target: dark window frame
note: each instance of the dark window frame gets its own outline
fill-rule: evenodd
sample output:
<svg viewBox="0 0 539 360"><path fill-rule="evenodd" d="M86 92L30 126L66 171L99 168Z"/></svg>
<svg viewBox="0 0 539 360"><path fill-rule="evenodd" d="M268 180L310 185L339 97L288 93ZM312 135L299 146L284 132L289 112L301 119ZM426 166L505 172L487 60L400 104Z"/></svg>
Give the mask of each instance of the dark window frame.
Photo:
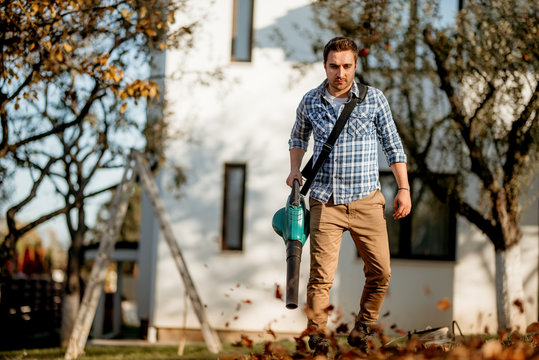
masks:
<svg viewBox="0 0 539 360"><path fill-rule="evenodd" d="M411 186L412 204L412 212L406 217L397 221L399 222L399 231L398 252L391 252L391 258L396 259L424 260L443 261L456 261L457 224L457 213L455 208L448 204L448 216L447 220L448 226L448 246L447 251L444 255L434 254L416 254L412 253L412 235L413 233L412 224L414 216L414 185ZM420 177L412 171L409 175L409 182L412 184L417 181L421 181ZM386 210L390 208L393 213L393 198L391 199L386 199ZM380 177L393 177L392 171L380 171ZM442 178L449 178L453 176L449 174L437 174ZM389 227L389 223L393 219L385 219L388 223L388 232L390 235ZM392 240L389 238L390 244ZM396 187L396 183L393 185Z"/></svg>
<svg viewBox="0 0 539 360"><path fill-rule="evenodd" d="M222 232L221 251L243 251L244 247L244 237L245 215L246 188L247 168L246 163L236 163L230 162L224 164L224 178L223 193L222 216ZM232 247L227 241L227 225L229 220L228 217L227 204L229 189L228 177L229 173L232 169L236 170L241 168L243 177L241 188L241 198L240 200L241 204L239 224L240 232L239 247Z"/></svg>
<svg viewBox="0 0 539 360"><path fill-rule="evenodd" d="M244 59L237 58L236 50L235 52L238 31L238 27L239 3L242 0L234 0L233 3L232 35L231 44L231 61L236 62L243 62L247 63L252 61L253 39L254 10L255 0L251 0L251 5L249 23L249 32L248 36L249 40L249 44L248 57Z"/></svg>

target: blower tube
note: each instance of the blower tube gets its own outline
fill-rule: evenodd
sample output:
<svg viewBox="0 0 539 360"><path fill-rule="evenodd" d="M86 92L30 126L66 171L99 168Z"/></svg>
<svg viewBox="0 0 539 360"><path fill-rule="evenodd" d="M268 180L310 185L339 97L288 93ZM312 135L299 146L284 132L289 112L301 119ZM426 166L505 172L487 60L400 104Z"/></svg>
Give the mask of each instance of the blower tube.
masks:
<svg viewBox="0 0 539 360"><path fill-rule="evenodd" d="M287 270L286 293L286 308L291 309L296 309L298 306L298 292L299 284L300 266L302 250L303 245L301 241L297 240L289 240L287 243L287 248L286 252L287 256Z"/></svg>

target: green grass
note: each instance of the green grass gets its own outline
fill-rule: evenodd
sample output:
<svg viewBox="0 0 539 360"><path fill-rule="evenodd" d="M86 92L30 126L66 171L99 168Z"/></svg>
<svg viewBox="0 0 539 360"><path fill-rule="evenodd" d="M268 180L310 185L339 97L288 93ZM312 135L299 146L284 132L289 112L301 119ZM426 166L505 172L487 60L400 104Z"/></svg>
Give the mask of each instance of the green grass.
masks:
<svg viewBox="0 0 539 360"><path fill-rule="evenodd" d="M178 350L178 346L166 346L160 345L146 346L120 346L90 345L85 348L85 355L79 357L80 360L95 359L158 359L212 360L218 359L219 355L223 356L235 354L239 355L243 354L260 353L264 353L264 343L256 343L252 348L238 347L231 344L223 344L224 350L218 355L210 353L204 344L193 344L185 346L184 353L181 357L177 355ZM59 348L49 348L45 349L33 349L8 351L0 352L0 360L35 360L52 359L57 360L64 359L65 349ZM278 343L292 352L295 347L294 343L287 341Z"/></svg>

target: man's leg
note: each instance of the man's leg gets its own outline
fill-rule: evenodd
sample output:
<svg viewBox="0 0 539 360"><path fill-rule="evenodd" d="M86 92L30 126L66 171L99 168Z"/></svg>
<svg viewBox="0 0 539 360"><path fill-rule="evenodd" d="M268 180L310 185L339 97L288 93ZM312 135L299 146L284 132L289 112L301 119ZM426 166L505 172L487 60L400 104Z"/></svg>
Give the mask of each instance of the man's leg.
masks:
<svg viewBox="0 0 539 360"><path fill-rule="evenodd" d="M310 198L310 256L311 260L310 269L310 276L307 288L307 308L308 326L315 332L322 334L326 332L326 328L328 319L329 293L333 282L338 263L339 252L342 234L345 229L343 221L346 221L346 205L334 205L331 198L327 204Z"/></svg>
<svg viewBox="0 0 539 360"><path fill-rule="evenodd" d="M349 338L354 338L354 334L361 338L368 333L368 328L364 325L373 324L378 320L381 307L389 286L390 272L390 255L384 211L385 202L382 193L377 190L366 197L350 204L351 224L350 231L360 255L364 263L365 283L360 303L360 310L356 320L356 325Z"/></svg>

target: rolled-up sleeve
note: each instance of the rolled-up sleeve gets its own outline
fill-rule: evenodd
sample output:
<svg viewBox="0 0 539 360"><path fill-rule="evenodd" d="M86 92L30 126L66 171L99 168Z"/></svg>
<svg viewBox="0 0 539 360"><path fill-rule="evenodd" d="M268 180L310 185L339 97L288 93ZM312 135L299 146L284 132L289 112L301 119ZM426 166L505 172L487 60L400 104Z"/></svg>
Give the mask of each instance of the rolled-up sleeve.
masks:
<svg viewBox="0 0 539 360"><path fill-rule="evenodd" d="M289 141L289 149L296 148L300 148L304 150L307 150L309 138L312 131L312 126L309 120L305 111L306 106L305 103L305 96L298 106L296 112L296 119L293 127L291 133Z"/></svg>
<svg viewBox="0 0 539 360"><path fill-rule="evenodd" d="M381 91L377 91L377 95L379 104L375 122L376 122L379 140L389 165L399 162L407 162L407 158L399 135L387 100Z"/></svg>

